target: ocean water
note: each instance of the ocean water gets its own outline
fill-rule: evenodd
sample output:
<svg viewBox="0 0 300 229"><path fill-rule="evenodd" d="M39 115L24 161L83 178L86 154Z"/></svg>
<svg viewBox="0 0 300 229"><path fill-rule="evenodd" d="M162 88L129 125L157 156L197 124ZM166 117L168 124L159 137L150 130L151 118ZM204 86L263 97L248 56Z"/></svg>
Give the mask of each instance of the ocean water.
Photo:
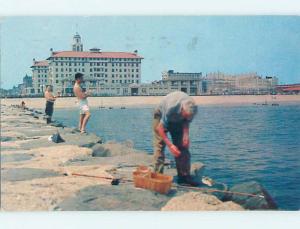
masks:
<svg viewBox="0 0 300 229"><path fill-rule="evenodd" d="M239 106L199 106L198 113L191 124L190 131L191 145L190 150L193 162L201 161L206 165L205 174L220 182L224 182L230 186L240 183L254 180L260 182L270 193L282 210L300 210L300 104L298 105L262 106L249 105ZM151 125L153 108L101 109L91 109L92 115L87 128L88 132L93 132L99 135L106 141L111 140L124 141L129 139L133 141L136 148L152 154L152 132ZM56 109L53 117L69 126L77 126L79 113L77 109ZM173 158L167 150L167 157Z"/></svg>

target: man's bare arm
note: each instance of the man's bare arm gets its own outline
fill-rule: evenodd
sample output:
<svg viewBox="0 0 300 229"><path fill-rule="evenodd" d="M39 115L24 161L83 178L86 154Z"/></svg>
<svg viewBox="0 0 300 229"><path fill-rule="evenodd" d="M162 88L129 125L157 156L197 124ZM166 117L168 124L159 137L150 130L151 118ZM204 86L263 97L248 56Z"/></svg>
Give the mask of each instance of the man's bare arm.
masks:
<svg viewBox="0 0 300 229"><path fill-rule="evenodd" d="M166 133L166 131L162 123L159 123L159 124L156 129L158 133L162 138L163 140L169 148L172 154L176 157L180 156L181 152L179 150L169 139Z"/></svg>

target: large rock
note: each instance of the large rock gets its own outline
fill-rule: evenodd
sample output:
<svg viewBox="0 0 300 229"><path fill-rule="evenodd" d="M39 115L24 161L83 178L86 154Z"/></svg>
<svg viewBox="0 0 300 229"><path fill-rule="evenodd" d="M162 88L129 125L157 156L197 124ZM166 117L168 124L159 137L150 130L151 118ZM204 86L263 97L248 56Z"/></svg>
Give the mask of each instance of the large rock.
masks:
<svg viewBox="0 0 300 229"><path fill-rule="evenodd" d="M231 200L241 205L246 209L254 210L261 209L277 209L277 206L275 202L270 195L263 187L263 186L258 183L254 181L250 181L252 182L248 182L236 185L231 188L230 191L235 192L248 193L250 194L261 195L265 198L258 197L244 196L245 195L232 194L227 197L228 200Z"/></svg>
<svg viewBox="0 0 300 229"><path fill-rule="evenodd" d="M102 139L96 135L94 134L61 134L62 138L66 141L65 144L77 145L81 147L85 147L90 148L94 146L94 145L98 143L102 143Z"/></svg>
<svg viewBox="0 0 300 229"><path fill-rule="evenodd" d="M92 156L95 157L107 157L111 156L111 154L110 150L106 148L101 144L95 144L92 148Z"/></svg>
<svg viewBox="0 0 300 229"><path fill-rule="evenodd" d="M191 174L194 178L196 180L200 182L202 178L204 170L205 167L203 163L199 162L195 163L194 162L191 166Z"/></svg>
<svg viewBox="0 0 300 229"><path fill-rule="evenodd" d="M30 180L40 178L44 178L57 176L61 176L61 174L57 172L50 170L45 169L27 168L15 168L13 169L1 170L1 180L4 181L19 181Z"/></svg>
<svg viewBox="0 0 300 229"><path fill-rule="evenodd" d="M1 155L1 163L6 163L13 162L24 161L29 160L33 158L33 154L21 153L17 153L19 154L7 154Z"/></svg>
<svg viewBox="0 0 300 229"><path fill-rule="evenodd" d="M237 204L230 201L228 202L223 202L218 199L214 196L205 194L198 192L189 192L180 196L172 198L161 210L164 211L239 211L244 210L241 206Z"/></svg>
<svg viewBox="0 0 300 229"><path fill-rule="evenodd" d="M121 184L117 186L107 185L102 185L90 186L83 189L76 193L74 197L71 197L61 202L54 210L81 211L123 211L152 210L160 210L161 207L165 205L167 201L172 197L152 192L148 190L134 188L132 184Z"/></svg>
<svg viewBox="0 0 300 229"><path fill-rule="evenodd" d="M101 145L99 144L94 145L92 148L93 151L92 154L93 157L102 157L121 156L126 155L134 153L137 153L138 151L131 147L133 146L130 142L126 141L122 143L119 143L111 141Z"/></svg>

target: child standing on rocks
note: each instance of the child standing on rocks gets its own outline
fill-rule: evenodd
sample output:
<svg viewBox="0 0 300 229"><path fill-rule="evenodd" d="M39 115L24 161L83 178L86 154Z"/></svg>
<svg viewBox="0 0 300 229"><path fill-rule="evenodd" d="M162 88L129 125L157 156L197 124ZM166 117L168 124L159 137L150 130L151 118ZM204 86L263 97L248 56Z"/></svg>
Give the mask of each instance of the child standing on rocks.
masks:
<svg viewBox="0 0 300 229"><path fill-rule="evenodd" d="M75 84L73 90L73 91L77 98L79 102L80 117L79 120L79 129L81 133L86 133L86 131L85 129L88 121L91 115L89 109L87 98L88 97L88 93L83 91L82 87L81 89L81 84L83 81L83 74L81 73L76 73L75 76Z"/></svg>

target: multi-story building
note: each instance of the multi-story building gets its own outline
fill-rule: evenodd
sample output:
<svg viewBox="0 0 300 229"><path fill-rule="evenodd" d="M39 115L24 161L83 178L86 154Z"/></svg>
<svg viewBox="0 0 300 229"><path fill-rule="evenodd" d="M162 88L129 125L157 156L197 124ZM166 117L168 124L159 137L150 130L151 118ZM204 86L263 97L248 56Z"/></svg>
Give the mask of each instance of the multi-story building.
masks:
<svg viewBox="0 0 300 229"><path fill-rule="evenodd" d="M132 53L126 52L103 52L97 48L93 48L88 51L82 51L83 47L80 36L77 33L74 37L72 47L72 51L58 51L58 52L51 50L51 56L47 59L49 66L49 76L48 74L49 83L53 86L54 92L61 92L62 95L73 95L74 75L79 72L84 74L85 86L93 95L127 95L127 89L122 89L127 87L131 84L140 84L141 80L141 63L142 57L138 55L136 51Z"/></svg>
<svg viewBox="0 0 300 229"><path fill-rule="evenodd" d="M162 80L158 81L155 81L150 84L132 85L130 86L132 95L138 94L139 95L165 95L171 92L176 91L181 91L185 92L190 95L200 95L202 92L202 73L186 73L174 72L173 69L162 73Z"/></svg>
<svg viewBox="0 0 300 229"><path fill-rule="evenodd" d="M36 61L34 58L33 60L33 65L31 66L32 72L32 86L34 90L34 94L37 95L42 95L47 85L50 84L49 79L49 66L48 61L42 60L44 61Z"/></svg>
<svg viewBox="0 0 300 229"><path fill-rule="evenodd" d="M234 75L225 74L220 72L214 73L208 73L204 78L202 84L203 85L202 90L202 94L218 95L227 94L266 94L274 92L275 87L278 83L278 78L273 76L267 76L264 78L256 73L248 73L244 74Z"/></svg>
<svg viewBox="0 0 300 229"><path fill-rule="evenodd" d="M21 93L22 96L33 96L35 94L34 91L32 80L32 77L27 75L24 78L23 76L23 81Z"/></svg>

